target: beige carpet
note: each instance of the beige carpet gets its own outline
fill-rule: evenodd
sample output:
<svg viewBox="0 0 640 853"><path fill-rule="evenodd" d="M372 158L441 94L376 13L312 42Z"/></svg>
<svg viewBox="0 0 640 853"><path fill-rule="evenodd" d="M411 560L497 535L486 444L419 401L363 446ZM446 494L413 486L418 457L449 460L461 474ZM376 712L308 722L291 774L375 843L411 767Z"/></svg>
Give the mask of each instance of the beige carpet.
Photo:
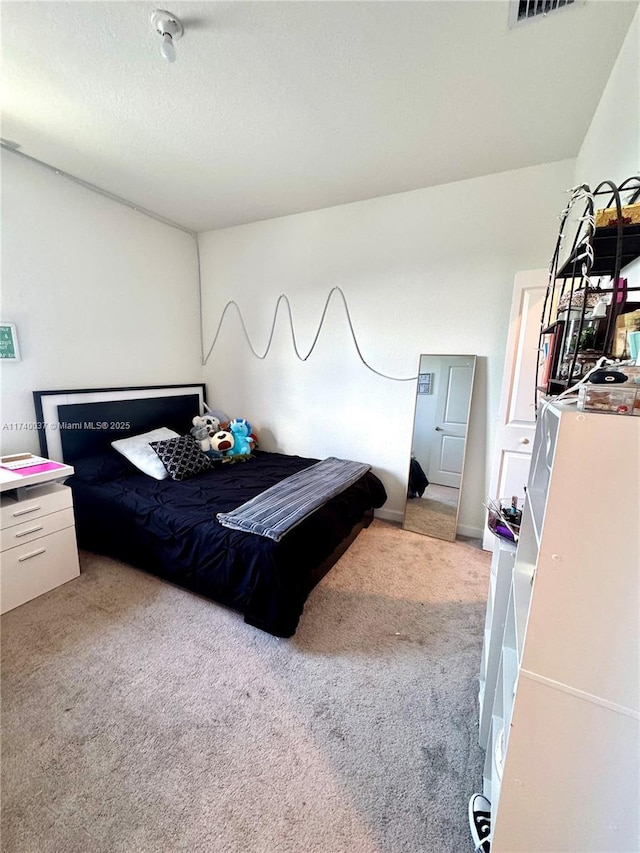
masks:
<svg viewBox="0 0 640 853"><path fill-rule="evenodd" d="M466 810L469 794L480 789L482 754L477 744L477 682L490 556L467 544L439 542L376 520L311 595L296 637L280 641L245 625L239 615L109 559L82 554L82 577L5 615L2 620L2 850L8 853L248 853L472 853Z"/></svg>
<svg viewBox="0 0 640 853"><path fill-rule="evenodd" d="M431 536L449 541L455 540L456 534L457 507L437 500L422 498L408 499L405 510L404 526L406 530Z"/></svg>
<svg viewBox="0 0 640 853"><path fill-rule="evenodd" d="M424 497L447 504L452 507L456 507L458 503L460 492L461 491L457 488L432 483L430 483L422 497Z"/></svg>

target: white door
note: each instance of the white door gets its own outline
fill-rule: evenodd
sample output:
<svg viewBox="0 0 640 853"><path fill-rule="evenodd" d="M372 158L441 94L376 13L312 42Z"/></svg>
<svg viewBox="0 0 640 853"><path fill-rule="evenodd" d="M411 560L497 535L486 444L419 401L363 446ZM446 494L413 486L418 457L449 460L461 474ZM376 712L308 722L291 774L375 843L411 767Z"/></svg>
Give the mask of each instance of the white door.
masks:
<svg viewBox="0 0 640 853"><path fill-rule="evenodd" d="M490 478L490 498L511 498L514 494L523 499L529 470L535 426L535 380L541 316L549 275L547 270L535 270L516 273L510 318L498 424ZM485 528L483 547L487 550L493 550L496 538Z"/></svg>
<svg viewBox="0 0 640 853"><path fill-rule="evenodd" d="M449 362L446 356L442 356L439 376L435 377L437 395L434 422L434 439L428 474L429 481L435 484L460 488L464 457L474 368L472 359L468 364L460 363L460 356Z"/></svg>

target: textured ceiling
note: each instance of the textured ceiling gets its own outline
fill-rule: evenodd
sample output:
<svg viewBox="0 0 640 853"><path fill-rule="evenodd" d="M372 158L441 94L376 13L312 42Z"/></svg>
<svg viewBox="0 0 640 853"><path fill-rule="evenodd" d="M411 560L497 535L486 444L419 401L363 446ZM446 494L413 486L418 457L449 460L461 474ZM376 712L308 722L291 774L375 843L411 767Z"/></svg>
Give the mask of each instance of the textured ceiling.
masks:
<svg viewBox="0 0 640 853"><path fill-rule="evenodd" d="M21 150L197 231L206 230L364 199L576 156L638 3L589 0L523 26L507 28L508 4L499 0L431 0L427 2L166 2L186 27L173 65L159 55L160 38L150 27L151 4L136 2L4 2L2 6L3 137L21 145Z"/></svg>

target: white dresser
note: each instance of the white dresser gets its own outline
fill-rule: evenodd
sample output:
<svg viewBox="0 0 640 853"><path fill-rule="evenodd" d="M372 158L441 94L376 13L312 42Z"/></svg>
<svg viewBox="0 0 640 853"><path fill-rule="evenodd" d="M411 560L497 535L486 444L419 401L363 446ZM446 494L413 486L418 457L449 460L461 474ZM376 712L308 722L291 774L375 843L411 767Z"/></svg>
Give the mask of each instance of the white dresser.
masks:
<svg viewBox="0 0 640 853"><path fill-rule="evenodd" d="M31 479L28 475L9 475L5 472L1 482L0 515L1 560L0 567L0 612L4 613L80 575L71 489L56 480L74 473L72 468L65 466L45 477L41 473Z"/></svg>
<svg viewBox="0 0 640 853"><path fill-rule="evenodd" d="M491 802L492 853L552 853L558 851L605 853L640 850L638 810L640 779L640 417L577 412L574 407L550 405L538 420L519 546L501 545L494 554L480 681L480 742L486 749L483 793Z"/></svg>

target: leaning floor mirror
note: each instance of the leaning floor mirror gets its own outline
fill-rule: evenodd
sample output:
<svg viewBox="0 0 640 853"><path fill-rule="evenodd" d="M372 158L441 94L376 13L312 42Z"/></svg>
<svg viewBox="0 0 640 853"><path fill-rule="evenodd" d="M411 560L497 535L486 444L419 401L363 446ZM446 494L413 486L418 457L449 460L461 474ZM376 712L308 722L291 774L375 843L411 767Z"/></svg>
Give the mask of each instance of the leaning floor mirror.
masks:
<svg viewBox="0 0 640 853"><path fill-rule="evenodd" d="M467 355L420 355L411 455L409 465L407 496L403 529L450 541L455 541L473 385L477 356Z"/></svg>

